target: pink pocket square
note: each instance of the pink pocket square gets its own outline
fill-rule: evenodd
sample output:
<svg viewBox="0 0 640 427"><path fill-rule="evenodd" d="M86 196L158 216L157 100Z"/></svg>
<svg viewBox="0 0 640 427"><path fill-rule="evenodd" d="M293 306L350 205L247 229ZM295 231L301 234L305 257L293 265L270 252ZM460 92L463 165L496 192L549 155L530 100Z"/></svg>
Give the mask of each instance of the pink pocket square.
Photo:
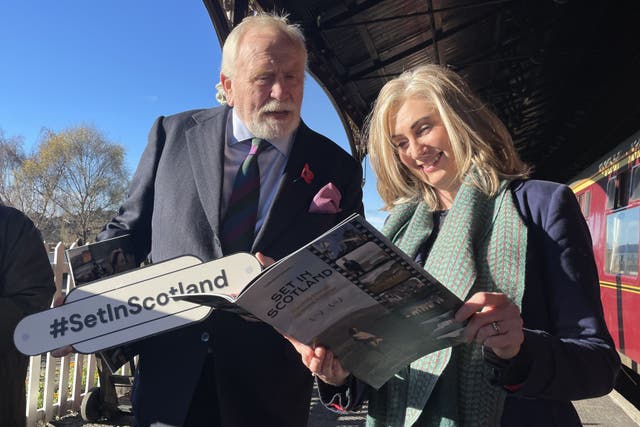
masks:
<svg viewBox="0 0 640 427"><path fill-rule="evenodd" d="M341 194L339 190L331 183L328 183L315 195L309 209L309 213L315 213L332 214L340 212L342 209L340 208Z"/></svg>

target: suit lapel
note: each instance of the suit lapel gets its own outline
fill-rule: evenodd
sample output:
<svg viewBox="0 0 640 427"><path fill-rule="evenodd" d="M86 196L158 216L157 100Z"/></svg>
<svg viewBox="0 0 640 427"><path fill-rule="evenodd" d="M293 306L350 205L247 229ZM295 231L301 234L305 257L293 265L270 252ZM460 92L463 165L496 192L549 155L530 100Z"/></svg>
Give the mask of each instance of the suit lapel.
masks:
<svg viewBox="0 0 640 427"><path fill-rule="evenodd" d="M226 125L229 108L217 108L198 112L193 117L196 124L186 131L187 146L197 192L207 219L214 233L218 236L220 204L222 187L224 154L224 146L226 139Z"/></svg>
<svg viewBox="0 0 640 427"><path fill-rule="evenodd" d="M297 216L307 211L309 201L319 189L315 179L311 184L307 184L300 176L305 164L312 158L316 162L320 160L314 153L313 147L315 143L311 140L312 136L310 130L301 122L295 138L294 142L276 197L254 242L252 251L261 250L269 246L286 228ZM314 166L310 164L312 171Z"/></svg>

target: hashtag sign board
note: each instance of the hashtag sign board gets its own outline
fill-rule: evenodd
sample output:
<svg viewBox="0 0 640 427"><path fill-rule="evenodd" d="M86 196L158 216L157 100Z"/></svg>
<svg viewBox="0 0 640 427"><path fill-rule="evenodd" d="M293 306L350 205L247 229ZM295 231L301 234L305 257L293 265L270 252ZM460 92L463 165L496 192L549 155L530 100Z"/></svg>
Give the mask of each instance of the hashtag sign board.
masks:
<svg viewBox="0 0 640 427"><path fill-rule="evenodd" d="M208 317L213 308L175 299L172 295L188 292L207 292L216 291L224 293L242 289L261 272L261 267L256 258L247 253L239 253L227 257L204 263L194 256L184 256L96 281L74 289L67 296L63 305L28 316L21 320L14 331L14 342L19 351L27 355L39 354L69 345L81 353L92 353L200 321Z"/></svg>

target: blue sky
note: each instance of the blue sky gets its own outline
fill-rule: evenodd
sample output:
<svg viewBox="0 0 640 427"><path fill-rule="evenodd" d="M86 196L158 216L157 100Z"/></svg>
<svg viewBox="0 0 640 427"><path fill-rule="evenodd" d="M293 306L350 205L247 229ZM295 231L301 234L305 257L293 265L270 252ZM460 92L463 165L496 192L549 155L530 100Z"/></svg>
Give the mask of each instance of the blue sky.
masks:
<svg viewBox="0 0 640 427"><path fill-rule="evenodd" d="M148 130L156 117L189 109L215 106L215 84L219 81L220 45L206 9L200 0L120 0L98 1L59 0L55 1L31 0L7 0L0 3L0 127L6 136L23 136L27 151L37 145L43 128L59 131L68 127L85 124L95 125L110 140L125 147L127 168L133 173L146 142ZM344 129L330 101L312 77L307 76L302 116L309 126L332 139L350 152ZM365 186L365 206L367 219L379 227L386 214L379 211L381 202L376 193L373 173L365 159L367 182Z"/></svg>

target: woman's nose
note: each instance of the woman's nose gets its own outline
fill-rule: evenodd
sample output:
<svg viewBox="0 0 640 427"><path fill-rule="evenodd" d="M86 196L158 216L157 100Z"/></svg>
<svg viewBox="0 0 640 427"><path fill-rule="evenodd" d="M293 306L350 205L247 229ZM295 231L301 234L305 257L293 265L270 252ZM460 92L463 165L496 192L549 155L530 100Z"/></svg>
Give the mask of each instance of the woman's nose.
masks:
<svg viewBox="0 0 640 427"><path fill-rule="evenodd" d="M419 157L423 155L427 152L429 151L429 147L425 144L421 144L417 139L410 139L409 142L409 155L415 158L415 157Z"/></svg>

